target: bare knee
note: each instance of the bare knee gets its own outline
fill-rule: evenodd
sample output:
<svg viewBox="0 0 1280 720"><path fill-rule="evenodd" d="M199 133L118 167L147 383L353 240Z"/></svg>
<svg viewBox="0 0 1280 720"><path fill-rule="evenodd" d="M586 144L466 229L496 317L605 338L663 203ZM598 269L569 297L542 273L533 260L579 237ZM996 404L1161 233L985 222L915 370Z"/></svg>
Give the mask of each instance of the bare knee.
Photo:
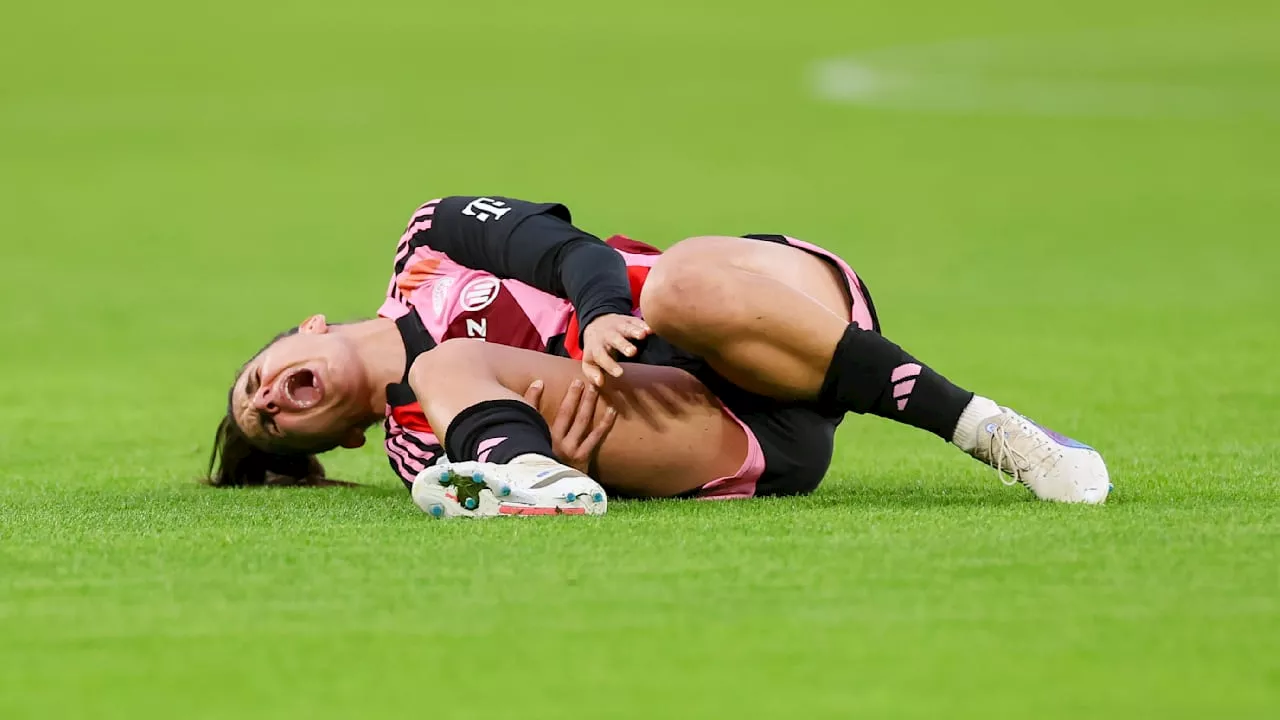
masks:
<svg viewBox="0 0 1280 720"><path fill-rule="evenodd" d="M726 247L719 241L733 238L697 237L682 241L663 254L650 271L641 294L640 305L644 318L656 333L687 347L694 347L715 336L733 331L744 322L741 298L742 287L735 277L738 272L725 255Z"/></svg>
<svg viewBox="0 0 1280 720"><path fill-rule="evenodd" d="M481 374L490 374L487 353L487 342L468 338L455 338L446 340L428 351L421 354L414 362L409 372L411 385L419 392L427 391L435 387L457 383L460 376L464 375L472 379Z"/></svg>
<svg viewBox="0 0 1280 720"><path fill-rule="evenodd" d="M687 323L697 320L700 326L713 321L717 327L733 328L740 332L755 325L755 317L745 307L753 301L768 301L782 288L799 293L840 317L848 317L852 303L848 281L837 267L815 255L791 245L736 237L704 236L683 240L665 253L658 261L646 282L640 304L646 320L661 335L659 326L668 325L667 334L683 328ZM772 290L761 279L777 283Z"/></svg>

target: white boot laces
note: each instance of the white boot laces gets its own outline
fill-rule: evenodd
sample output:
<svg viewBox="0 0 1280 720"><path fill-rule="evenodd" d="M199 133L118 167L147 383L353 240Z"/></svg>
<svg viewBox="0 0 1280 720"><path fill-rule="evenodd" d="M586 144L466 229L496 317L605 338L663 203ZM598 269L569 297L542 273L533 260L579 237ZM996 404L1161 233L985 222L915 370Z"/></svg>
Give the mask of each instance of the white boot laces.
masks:
<svg viewBox="0 0 1280 720"><path fill-rule="evenodd" d="M1010 443L1008 424L1015 424L1029 445L1027 449L1031 452L1040 447L1044 441L1039 434L1032 431L1017 415L1004 418L991 432L988 442L988 455L991 459L990 463L997 471L1007 473L1008 477L1001 475L1000 479L1003 484L1009 486L1020 483L1027 485L1022 474L1033 466L1028 453L1021 452ZM1009 462L1006 466L1006 458Z"/></svg>

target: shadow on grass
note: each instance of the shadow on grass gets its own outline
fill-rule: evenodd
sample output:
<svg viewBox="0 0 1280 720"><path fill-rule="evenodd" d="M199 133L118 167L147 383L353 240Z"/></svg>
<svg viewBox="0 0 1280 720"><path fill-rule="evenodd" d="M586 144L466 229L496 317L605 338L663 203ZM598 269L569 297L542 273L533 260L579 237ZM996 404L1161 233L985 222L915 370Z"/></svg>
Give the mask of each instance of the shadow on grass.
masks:
<svg viewBox="0 0 1280 720"><path fill-rule="evenodd" d="M1006 509L1038 505L1059 506L1055 503L1043 503L1022 487L1004 487L995 482L991 486L968 484L951 486L927 483L897 484L863 484L837 479L821 486L813 495L804 496L755 498L748 500L708 501L668 498L656 499L610 498L611 507L628 514L652 515L673 512L715 513L724 512L735 513L754 506L770 512L840 509L941 509L945 508ZM299 504L329 507L346 503L372 508L376 506L415 509L408 492L401 487L390 484L360 484L328 487L265 487L206 490L213 495L229 494L252 504L278 502L291 496L296 497ZM1153 498L1125 491L1122 487L1108 498L1107 506L1149 505ZM1205 500L1224 500L1223 493L1205 493Z"/></svg>
<svg viewBox="0 0 1280 720"><path fill-rule="evenodd" d="M1036 502L1032 495L1018 488L943 487L927 485L856 485L845 482L821 486L813 495L803 496L757 498L748 500L708 501L668 498L613 498L610 503L618 506L655 508L667 506L674 507L690 504L731 507L747 504L767 503L776 506L794 505L797 509L811 509L847 506L908 508L953 507L1004 507ZM293 494L301 496L330 494L346 498L358 497L381 500L402 499L408 503L412 502L407 491L402 488L385 485L345 485L325 487L257 487L213 491L249 495L283 497Z"/></svg>
<svg viewBox="0 0 1280 720"><path fill-rule="evenodd" d="M852 505L867 507L918 508L957 507L1001 507L1018 506L1036 502L1033 496L1020 488L1008 488L948 487L932 485L865 485L839 484L820 490L808 500L824 507Z"/></svg>
<svg viewBox="0 0 1280 720"><path fill-rule="evenodd" d="M989 509L1021 506L1037 502L1033 496L1016 488L944 488L933 486L869 486L838 484L819 488L813 495L803 496L757 498L748 500L704 501L681 499L631 499L611 501L611 507L645 513L679 511L686 506L697 506L704 512L735 512L750 506L771 511L806 511L855 508L862 509L932 509L960 507Z"/></svg>

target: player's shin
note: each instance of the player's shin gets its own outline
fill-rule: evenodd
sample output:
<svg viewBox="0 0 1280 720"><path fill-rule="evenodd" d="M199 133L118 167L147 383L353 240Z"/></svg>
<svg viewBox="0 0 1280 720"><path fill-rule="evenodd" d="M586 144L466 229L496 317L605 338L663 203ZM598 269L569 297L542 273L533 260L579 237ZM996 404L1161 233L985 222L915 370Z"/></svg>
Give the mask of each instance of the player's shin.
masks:
<svg viewBox="0 0 1280 720"><path fill-rule="evenodd" d="M1109 474L1100 455L1089 447L1048 430L1012 410L998 406L994 401L960 388L882 336L850 324L837 346L820 393L820 400L836 408L855 413L869 413L928 430L1011 477L1010 483L1022 483L1041 499L1095 504L1104 501L1110 490Z"/></svg>
<svg viewBox="0 0 1280 720"><path fill-rule="evenodd" d="M502 464L522 455L533 454L553 457L551 433L547 423L533 407L519 400L501 399L481 402L463 409L449 423L444 439L445 450L452 461L475 461Z"/></svg>
<svg viewBox="0 0 1280 720"><path fill-rule="evenodd" d="M974 394L957 386L880 334L850 323L837 345L819 394L819 401L843 411L863 414L870 413L929 431L948 441L956 440L955 433L962 414L975 398Z"/></svg>

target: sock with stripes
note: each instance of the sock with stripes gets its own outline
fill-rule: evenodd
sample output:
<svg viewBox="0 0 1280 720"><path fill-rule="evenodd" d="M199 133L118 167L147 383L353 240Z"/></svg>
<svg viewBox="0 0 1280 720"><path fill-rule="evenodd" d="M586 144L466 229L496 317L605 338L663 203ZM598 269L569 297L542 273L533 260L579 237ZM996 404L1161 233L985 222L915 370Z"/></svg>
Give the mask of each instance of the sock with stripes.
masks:
<svg viewBox="0 0 1280 720"><path fill-rule="evenodd" d="M948 441L953 441L961 416L975 395L955 385L875 331L862 329L851 323L838 343L819 395L820 402L841 412L870 413L931 432Z"/></svg>

